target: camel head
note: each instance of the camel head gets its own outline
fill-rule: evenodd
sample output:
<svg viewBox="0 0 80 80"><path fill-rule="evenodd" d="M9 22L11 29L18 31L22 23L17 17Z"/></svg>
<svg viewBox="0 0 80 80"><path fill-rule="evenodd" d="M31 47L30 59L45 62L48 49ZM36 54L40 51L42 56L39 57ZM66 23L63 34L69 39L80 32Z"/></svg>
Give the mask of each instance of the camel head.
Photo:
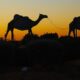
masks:
<svg viewBox="0 0 80 80"><path fill-rule="evenodd" d="M48 16L46 15L40 14L40 18L48 18Z"/></svg>

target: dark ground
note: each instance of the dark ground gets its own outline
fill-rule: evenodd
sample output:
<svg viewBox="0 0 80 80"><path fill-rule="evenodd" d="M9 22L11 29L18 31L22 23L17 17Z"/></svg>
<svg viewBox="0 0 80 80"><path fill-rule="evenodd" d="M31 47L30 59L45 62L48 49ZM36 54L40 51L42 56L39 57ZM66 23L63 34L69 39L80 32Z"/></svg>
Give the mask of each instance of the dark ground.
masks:
<svg viewBox="0 0 80 80"><path fill-rule="evenodd" d="M26 35L23 39L24 40L18 41L6 41L1 39L0 42L0 80L80 80L80 40L79 36L78 38L69 37L65 36L66 37L60 37L60 38L55 34L46 34L39 37L36 35L30 36Z"/></svg>

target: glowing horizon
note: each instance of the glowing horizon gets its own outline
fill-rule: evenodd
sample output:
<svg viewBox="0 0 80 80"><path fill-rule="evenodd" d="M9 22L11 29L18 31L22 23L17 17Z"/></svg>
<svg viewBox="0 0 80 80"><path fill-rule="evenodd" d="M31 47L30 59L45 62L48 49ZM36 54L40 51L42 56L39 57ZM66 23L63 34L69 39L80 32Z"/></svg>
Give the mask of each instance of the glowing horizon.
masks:
<svg viewBox="0 0 80 80"><path fill-rule="evenodd" d="M6 33L8 23L12 20L15 14L19 14L25 16L27 16L33 20L36 20L39 16L40 12L41 14L45 14L48 15L49 19L54 23L52 25L51 23L48 19L44 19L37 25L33 28L32 29L33 33L39 35L41 35L45 33L58 33L58 35L62 36L63 34L63 36L68 34L68 28L69 24L72 20L74 17L79 16L80 16L80 9L79 11L80 4L80 0L0 0L0 12L1 10L0 15L0 37L4 37L5 31ZM16 30L15 28L14 34L15 40L19 40L22 39L27 32L28 31L24 31ZM8 35L8 39L10 39L10 32Z"/></svg>

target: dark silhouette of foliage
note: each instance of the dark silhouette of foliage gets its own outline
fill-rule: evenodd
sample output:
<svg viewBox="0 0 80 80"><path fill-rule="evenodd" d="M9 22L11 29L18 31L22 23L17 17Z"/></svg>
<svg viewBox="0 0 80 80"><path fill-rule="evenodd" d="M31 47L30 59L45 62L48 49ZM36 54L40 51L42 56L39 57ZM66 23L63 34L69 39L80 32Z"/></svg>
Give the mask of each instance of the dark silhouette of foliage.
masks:
<svg viewBox="0 0 80 80"><path fill-rule="evenodd" d="M24 36L23 41L26 40L34 40L39 39L39 36L35 34L29 35L31 34L28 34Z"/></svg>
<svg viewBox="0 0 80 80"><path fill-rule="evenodd" d="M47 33L45 34L40 36L41 39L58 39L58 34L56 33Z"/></svg>

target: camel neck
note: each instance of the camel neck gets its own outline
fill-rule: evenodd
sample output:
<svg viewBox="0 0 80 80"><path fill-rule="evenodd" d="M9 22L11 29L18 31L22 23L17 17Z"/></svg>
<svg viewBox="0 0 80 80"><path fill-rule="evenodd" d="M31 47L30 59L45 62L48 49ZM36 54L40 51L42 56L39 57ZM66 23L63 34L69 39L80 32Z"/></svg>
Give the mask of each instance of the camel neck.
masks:
<svg viewBox="0 0 80 80"><path fill-rule="evenodd" d="M34 25L37 25L42 19L40 16L39 17L34 23Z"/></svg>

